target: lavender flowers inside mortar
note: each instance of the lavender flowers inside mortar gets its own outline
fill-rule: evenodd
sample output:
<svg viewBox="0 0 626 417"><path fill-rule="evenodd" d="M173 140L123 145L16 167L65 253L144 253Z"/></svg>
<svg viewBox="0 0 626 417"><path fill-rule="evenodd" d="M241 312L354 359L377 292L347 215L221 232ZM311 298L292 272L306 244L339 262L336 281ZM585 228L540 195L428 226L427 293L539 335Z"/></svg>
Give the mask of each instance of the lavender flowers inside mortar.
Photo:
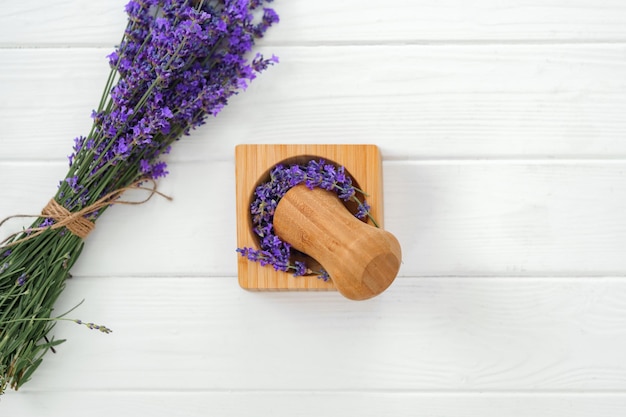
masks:
<svg viewBox="0 0 626 417"><path fill-rule="evenodd" d="M364 196L365 192L354 186L351 178L346 172L343 166L338 167L323 160L312 159L306 164L294 164L286 167L281 164L275 166L270 172L270 179L256 188L250 210L254 232L259 239L260 249L256 249L248 247L238 248L237 252L251 261L258 262L263 266L272 266L276 271L291 272L295 277L310 274L318 275L320 279L326 280L331 279L325 269L312 269L303 261L293 259L290 244L280 239L276 234L273 223L275 211L279 201L292 187L303 184L310 189L318 187L322 189L334 192L342 201L354 201L358 207L355 217L362 219L369 217L378 228L376 221L371 217L370 207L366 201L358 196Z"/></svg>

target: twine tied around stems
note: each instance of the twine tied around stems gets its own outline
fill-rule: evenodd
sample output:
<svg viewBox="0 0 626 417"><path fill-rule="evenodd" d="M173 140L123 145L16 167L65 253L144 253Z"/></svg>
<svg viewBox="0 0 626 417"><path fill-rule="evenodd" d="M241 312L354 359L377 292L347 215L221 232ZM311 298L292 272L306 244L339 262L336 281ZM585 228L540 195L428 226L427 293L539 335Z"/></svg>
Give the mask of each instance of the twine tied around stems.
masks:
<svg viewBox="0 0 626 417"><path fill-rule="evenodd" d="M92 231L95 226L95 223L83 217L72 213L64 207L57 203L53 197L44 208L41 213L42 217L51 218L55 220L57 224L67 222L65 226L70 232L82 239L86 238L88 234Z"/></svg>
<svg viewBox="0 0 626 417"><path fill-rule="evenodd" d="M11 234L0 243L0 248L8 248L23 242L34 238L47 230L53 230L65 227L73 234L82 239L86 238L91 231L95 228L95 223L85 217L105 207L116 204L133 205L137 205L145 203L151 199L155 194L172 201L172 198L158 191L156 180L149 178L142 178L125 187L120 188L105 195L93 203L75 212L71 212L61 205L53 198L47 204L39 215L18 214L7 217L0 222L0 227L6 222L11 219L18 218L27 218L36 217L53 219L55 221L51 226L29 228L23 231ZM148 196L142 200L136 201L118 200L122 193L129 190L144 190L149 192ZM146 182L152 183L150 187L142 186ZM24 236L14 240L13 239L22 234L27 234Z"/></svg>

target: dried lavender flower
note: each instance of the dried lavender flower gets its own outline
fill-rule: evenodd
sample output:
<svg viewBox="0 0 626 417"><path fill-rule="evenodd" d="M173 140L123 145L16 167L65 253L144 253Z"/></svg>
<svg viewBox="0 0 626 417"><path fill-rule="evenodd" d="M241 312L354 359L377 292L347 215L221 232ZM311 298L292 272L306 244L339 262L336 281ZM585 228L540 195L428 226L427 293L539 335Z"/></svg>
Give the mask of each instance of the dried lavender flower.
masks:
<svg viewBox="0 0 626 417"><path fill-rule="evenodd" d="M86 323L79 319L75 319L71 321L73 321L77 324L86 326L88 328L94 330L99 330L100 332L108 334L112 332L112 330L102 325L97 325L93 323Z"/></svg>

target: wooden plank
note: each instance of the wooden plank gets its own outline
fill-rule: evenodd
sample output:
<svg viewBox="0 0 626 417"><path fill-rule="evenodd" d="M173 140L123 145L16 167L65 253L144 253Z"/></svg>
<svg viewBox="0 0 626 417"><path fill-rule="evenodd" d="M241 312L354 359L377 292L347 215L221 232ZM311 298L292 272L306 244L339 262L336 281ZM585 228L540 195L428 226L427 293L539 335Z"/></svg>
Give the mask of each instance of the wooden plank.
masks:
<svg viewBox="0 0 626 417"><path fill-rule="evenodd" d="M626 220L623 215L626 197L624 161L564 161L560 163L548 161L527 162L523 161L463 162L434 161L421 163L392 162L384 165L384 185L386 192L386 228L396 234L406 252L404 275L493 275L522 276L545 275L553 276L590 275L600 276L623 275L626 270L626 259L623 255L623 248L626 243Z"/></svg>
<svg viewBox="0 0 626 417"><path fill-rule="evenodd" d="M378 417L389 414L398 417L421 415L456 417L489 417L516 416L551 417L618 416L626 413L626 399L624 394L597 394L587 395L579 393L573 395L553 394L439 394L404 392L296 392L289 390L260 392L198 391L137 392L133 391L81 392L24 392L17 394L10 393L3 398L3 409L10 415L44 415L52 417L82 417L87 409L91 417L103 417L113 415L122 410L137 417L163 415L171 417L186 417L215 415L230 417L253 415L283 417L305 417L358 415L364 417Z"/></svg>
<svg viewBox="0 0 626 417"><path fill-rule="evenodd" d="M193 277L142 278L122 277L83 277L70 279L58 307L59 314L85 298L85 303L71 316L106 325L114 331L108 336L71 323L59 323L54 330L55 337L69 340L47 356L36 377L25 387L25 391L184 391L188 390L251 391L294 390L309 391L410 391L479 393L484 391L541 393L622 392L626 389L626 365L622 359L626 344L626 282L623 278L535 279L458 278L398 279L387 291L370 301L352 302L333 292L248 292L240 289L234 276L223 278Z"/></svg>
<svg viewBox="0 0 626 417"><path fill-rule="evenodd" d="M626 267L623 249L626 245L626 220L625 216L626 189L623 185L626 166L625 161L530 161L442 161L398 162L383 163L383 178L385 193L385 228L397 236L402 246L404 262L399 276L483 275L506 276L600 276L623 275ZM174 201L155 199L139 207L116 207L101 218L74 270L76 275L140 275L144 276L191 275L236 275L237 258L234 154L230 162L171 163L169 177L160 182L160 190L173 197ZM64 164L2 163L0 167L0 218L10 214L39 212L56 189L57 180L65 174ZM146 242L156 242L149 246L150 257L130 256L146 246ZM19 229L21 222L15 221L3 228L3 233Z"/></svg>
<svg viewBox="0 0 626 417"><path fill-rule="evenodd" d="M624 158L626 154L626 86L623 75L626 71L626 45L503 45L485 46L322 47L316 48L297 47L263 48L263 52L279 54L283 61L260 76L245 93L234 98L224 112L177 145L172 158L178 160L231 160L234 145L244 143L308 143L377 144L385 159L548 158ZM108 72L106 60L107 49L58 49L54 50L0 50L0 92L0 136L4 144L0 160L66 160L73 138L89 131L91 109L95 107Z"/></svg>
<svg viewBox="0 0 626 417"><path fill-rule="evenodd" d="M531 3L521 0L502 1L494 0L475 1L470 4L461 0L390 0L383 4L349 0L338 2L327 0L312 2L297 2L285 0L275 0L273 6L281 16L281 23L268 33L265 44L304 44L367 42L420 42L445 41L464 42L475 40L500 42L505 41L622 41L626 39L626 6L620 0L604 0L600 2L592 0L549 0L538 3ZM0 38L3 46L60 45L111 45L119 40L125 25L124 0L101 2L86 2L78 0L61 0L51 3L38 0L23 0L5 5L0 22Z"/></svg>

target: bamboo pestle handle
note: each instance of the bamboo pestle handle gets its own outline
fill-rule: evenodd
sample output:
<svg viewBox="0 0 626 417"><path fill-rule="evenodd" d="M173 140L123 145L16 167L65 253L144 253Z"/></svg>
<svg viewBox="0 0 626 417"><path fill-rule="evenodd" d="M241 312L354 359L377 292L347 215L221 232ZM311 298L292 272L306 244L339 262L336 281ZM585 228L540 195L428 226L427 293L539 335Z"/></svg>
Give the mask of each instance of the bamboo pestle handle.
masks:
<svg viewBox="0 0 626 417"><path fill-rule="evenodd" d="M289 243L296 249L311 256L323 265L339 292L349 299L362 300L376 296L385 290L395 279L401 263L401 249L398 241L391 233L360 221L349 212L334 193L318 188L311 190L304 185L298 185L289 190L279 202L274 215L274 228L278 237Z"/></svg>

